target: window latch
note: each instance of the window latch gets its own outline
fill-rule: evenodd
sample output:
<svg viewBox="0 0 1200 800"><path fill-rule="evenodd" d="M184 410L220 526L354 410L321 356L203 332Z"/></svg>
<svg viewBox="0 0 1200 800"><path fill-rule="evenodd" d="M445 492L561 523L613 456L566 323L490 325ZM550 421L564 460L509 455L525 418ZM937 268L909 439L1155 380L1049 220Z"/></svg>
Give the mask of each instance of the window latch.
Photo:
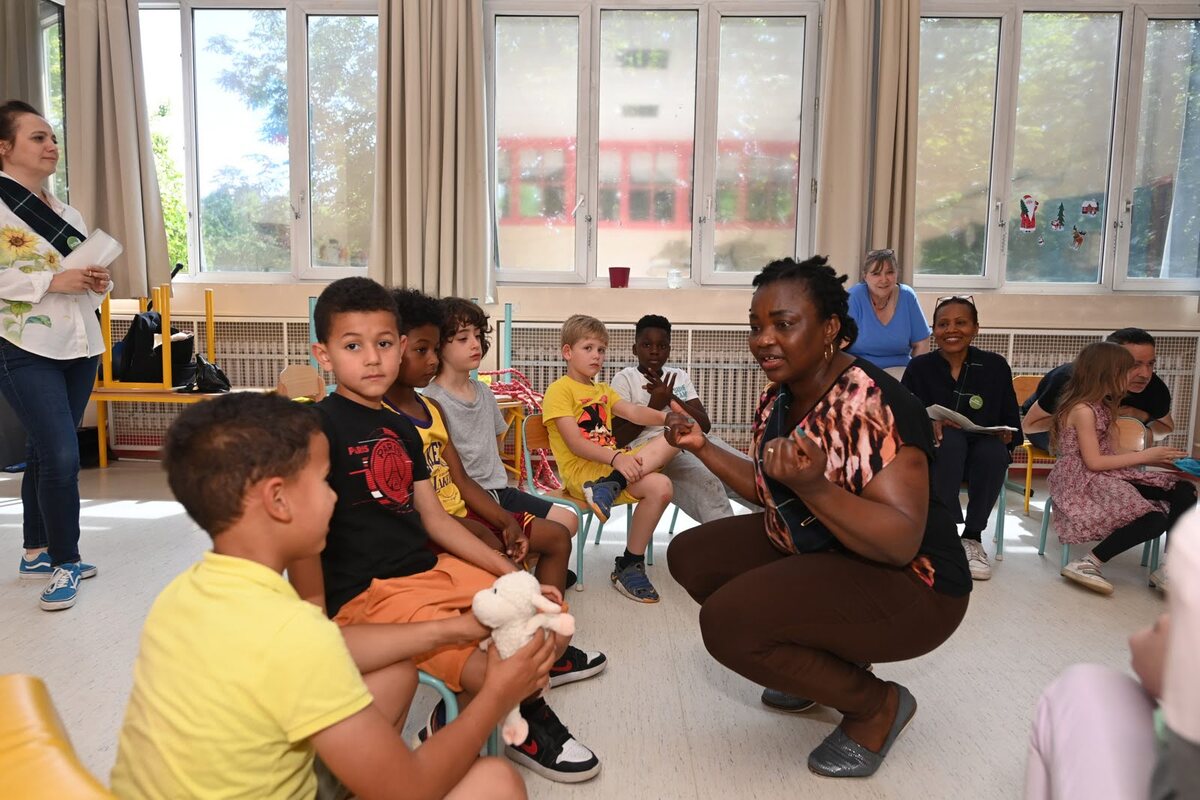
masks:
<svg viewBox="0 0 1200 800"><path fill-rule="evenodd" d="M585 201L585 196L581 194L578 198L578 200L572 210L571 215L573 219L577 217L577 214L579 210L583 205Z"/></svg>
<svg viewBox="0 0 1200 800"><path fill-rule="evenodd" d="M1006 226L1007 222L1003 215L1003 200L997 200L995 204L995 210L997 221L997 226L1002 228Z"/></svg>

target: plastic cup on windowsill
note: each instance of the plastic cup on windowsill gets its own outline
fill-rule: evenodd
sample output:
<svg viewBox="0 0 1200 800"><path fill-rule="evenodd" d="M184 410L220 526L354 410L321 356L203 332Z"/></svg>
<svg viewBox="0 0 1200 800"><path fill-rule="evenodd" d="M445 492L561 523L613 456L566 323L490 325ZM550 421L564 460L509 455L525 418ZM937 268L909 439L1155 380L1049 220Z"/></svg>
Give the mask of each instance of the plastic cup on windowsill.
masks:
<svg viewBox="0 0 1200 800"><path fill-rule="evenodd" d="M609 275L610 288L627 288L629 283L630 271L630 267L610 267L608 271Z"/></svg>

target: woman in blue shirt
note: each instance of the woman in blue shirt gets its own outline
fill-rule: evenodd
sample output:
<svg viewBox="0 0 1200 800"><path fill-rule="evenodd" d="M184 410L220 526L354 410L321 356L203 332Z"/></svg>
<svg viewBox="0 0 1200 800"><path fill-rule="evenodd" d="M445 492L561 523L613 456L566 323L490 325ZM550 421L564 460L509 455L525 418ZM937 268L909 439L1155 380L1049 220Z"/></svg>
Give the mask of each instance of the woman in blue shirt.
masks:
<svg viewBox="0 0 1200 800"><path fill-rule="evenodd" d="M858 325L859 337L847 351L893 373L898 379L912 357L928 352L931 332L912 288L900 283L895 252L890 249L869 251L862 267L860 282L849 289L849 313Z"/></svg>

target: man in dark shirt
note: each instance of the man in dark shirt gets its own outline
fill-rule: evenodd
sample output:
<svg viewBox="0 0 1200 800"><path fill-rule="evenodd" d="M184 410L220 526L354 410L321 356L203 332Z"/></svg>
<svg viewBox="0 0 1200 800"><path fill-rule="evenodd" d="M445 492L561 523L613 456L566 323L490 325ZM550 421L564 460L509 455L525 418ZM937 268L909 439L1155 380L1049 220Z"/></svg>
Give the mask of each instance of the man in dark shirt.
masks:
<svg viewBox="0 0 1200 800"><path fill-rule="evenodd" d="M1174 431L1174 421L1171 415L1171 396L1168 387L1154 372L1155 360L1155 342L1152 335L1140 328L1123 328L1107 336L1107 341L1122 345L1133 355L1135 363L1129 374L1129 384L1126 395L1121 402L1118 415L1134 417L1147 425L1157 440ZM1049 450L1049 428L1061 391L1071 377L1072 363L1057 366L1044 376L1034 393L1022 404L1023 430L1031 443L1043 450Z"/></svg>

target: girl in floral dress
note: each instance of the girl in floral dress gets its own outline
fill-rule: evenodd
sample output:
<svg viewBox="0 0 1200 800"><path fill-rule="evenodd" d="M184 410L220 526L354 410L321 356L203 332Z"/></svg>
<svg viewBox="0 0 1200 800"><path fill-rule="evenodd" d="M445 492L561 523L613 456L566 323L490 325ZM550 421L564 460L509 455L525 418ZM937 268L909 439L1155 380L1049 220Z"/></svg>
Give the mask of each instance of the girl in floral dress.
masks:
<svg viewBox="0 0 1200 800"><path fill-rule="evenodd" d="M1047 481L1054 506L1054 528L1063 545L1100 541L1092 551L1063 568L1061 575L1102 594L1112 594L1113 586L1103 577L1101 566L1118 554L1160 535L1197 502L1195 488L1187 481L1165 473L1140 470L1144 466L1167 466L1186 453L1163 445L1132 453L1117 453L1114 421L1118 402L1124 396L1128 372L1135 364L1127 349L1106 341L1085 346L1075 361L1071 379L1063 389L1051 427L1052 440L1057 443L1057 460Z"/></svg>

